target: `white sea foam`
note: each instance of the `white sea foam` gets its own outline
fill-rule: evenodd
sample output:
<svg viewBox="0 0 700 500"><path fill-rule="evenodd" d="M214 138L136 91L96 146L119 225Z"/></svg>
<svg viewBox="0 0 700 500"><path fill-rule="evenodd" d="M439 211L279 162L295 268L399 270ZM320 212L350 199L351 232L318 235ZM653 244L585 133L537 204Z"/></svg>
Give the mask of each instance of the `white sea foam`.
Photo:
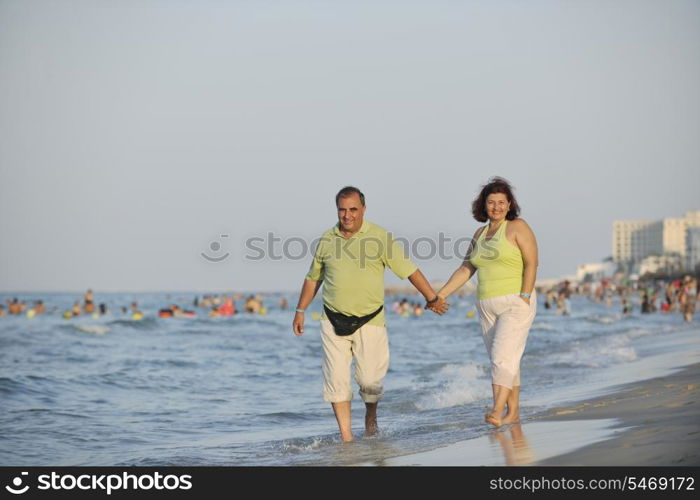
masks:
<svg viewBox="0 0 700 500"><path fill-rule="evenodd" d="M435 376L438 382L438 387L429 394L416 402L417 408L421 410L437 409L466 404L481 399L491 397L491 390L489 376L484 366L471 362L464 364L444 366Z"/></svg>
<svg viewBox="0 0 700 500"><path fill-rule="evenodd" d="M612 315L608 316L590 316L585 319L588 321L604 324L611 324L619 321L624 317L621 315Z"/></svg>
<svg viewBox="0 0 700 500"><path fill-rule="evenodd" d="M322 446L330 444L334 442L334 439L324 436L315 437L287 440L275 446L279 446L279 451L286 453L298 453L312 451L319 449Z"/></svg>
<svg viewBox="0 0 700 500"><path fill-rule="evenodd" d="M571 343L568 351L556 353L552 354L550 359L556 363L567 364L572 366L599 367L609 366L613 364L634 361L638 358L636 350L631 345L631 337L626 334L622 334L601 338L593 339L589 339L584 342L578 341Z"/></svg>
<svg viewBox="0 0 700 500"><path fill-rule="evenodd" d="M85 333L88 333L96 335L104 335L110 331L109 327L102 325L80 324L73 325L76 329Z"/></svg>
<svg viewBox="0 0 700 500"><path fill-rule="evenodd" d="M549 331L553 331L557 329L557 327L551 324L544 322L534 322L531 328L532 329L545 330Z"/></svg>

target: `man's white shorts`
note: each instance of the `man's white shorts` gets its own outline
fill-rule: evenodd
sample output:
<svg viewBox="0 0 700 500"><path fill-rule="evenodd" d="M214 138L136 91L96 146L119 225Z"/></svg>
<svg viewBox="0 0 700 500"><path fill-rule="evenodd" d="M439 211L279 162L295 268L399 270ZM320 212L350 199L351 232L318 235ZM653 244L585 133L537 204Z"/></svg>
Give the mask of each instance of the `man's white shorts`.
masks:
<svg viewBox="0 0 700 500"><path fill-rule="evenodd" d="M387 331L385 327L366 324L349 336L339 336L335 334L332 324L324 318L321 322L321 335L323 350L323 375L324 381L323 394L324 400L334 403L339 402L351 401L353 397L350 375L350 369L353 358L355 359L355 379L360 388L359 393L363 401L367 403L376 403L383 395L383 387L382 382L387 372L389 364L389 348Z"/></svg>

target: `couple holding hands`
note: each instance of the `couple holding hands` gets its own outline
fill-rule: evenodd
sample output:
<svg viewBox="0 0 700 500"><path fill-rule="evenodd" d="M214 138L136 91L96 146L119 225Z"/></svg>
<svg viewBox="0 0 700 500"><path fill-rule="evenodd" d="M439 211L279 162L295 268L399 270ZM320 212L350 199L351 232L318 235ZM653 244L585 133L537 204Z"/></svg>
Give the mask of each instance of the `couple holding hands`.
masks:
<svg viewBox="0 0 700 500"><path fill-rule="evenodd" d="M486 422L496 427L519 421L520 363L537 305L534 289L538 259L536 238L526 222L518 217L520 209L508 181L495 176L484 186L472 204L472 214L477 221L488 224L475 231L465 258L444 286L436 293L422 273L387 231L365 219L365 197L359 189L349 186L340 190L336 196L338 223L323 234L302 287L293 323L293 331L298 337L304 333L305 311L323 283L324 313L321 320L321 335L323 350L323 396L332 406L343 441L352 441L351 416L352 388L349 368L355 358L355 378L360 388L359 393L366 406L365 427L367 435L377 434L377 405L383 394L382 382L389 366L389 348L384 311L384 273L386 266L402 279L407 279L426 298L426 308L442 316L449 309L446 299L478 272L477 307L485 346L491 362L493 406L485 416Z"/></svg>

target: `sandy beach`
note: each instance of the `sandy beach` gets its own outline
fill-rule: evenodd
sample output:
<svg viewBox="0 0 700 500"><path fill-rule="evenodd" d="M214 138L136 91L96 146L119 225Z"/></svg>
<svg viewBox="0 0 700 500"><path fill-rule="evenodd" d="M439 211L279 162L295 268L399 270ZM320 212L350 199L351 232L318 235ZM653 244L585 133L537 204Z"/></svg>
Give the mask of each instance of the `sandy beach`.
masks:
<svg viewBox="0 0 700 500"><path fill-rule="evenodd" d="M671 374L623 385L606 395L552 409L545 414L532 417L518 425L505 426L481 438L463 441L431 451L400 457L369 465L408 466L497 466L501 465L572 466L700 466L700 405L698 401L700 374L700 363L694 363Z"/></svg>
<svg viewBox="0 0 700 500"><path fill-rule="evenodd" d="M624 429L613 437L589 445L572 452L542 460L536 465L559 465L563 466L586 465L611 466L615 465L656 466L700 466L700 404L698 400L700 376L700 362L671 375L630 384L613 394L559 409L552 414L532 422L576 422L582 420L617 419L615 429Z"/></svg>

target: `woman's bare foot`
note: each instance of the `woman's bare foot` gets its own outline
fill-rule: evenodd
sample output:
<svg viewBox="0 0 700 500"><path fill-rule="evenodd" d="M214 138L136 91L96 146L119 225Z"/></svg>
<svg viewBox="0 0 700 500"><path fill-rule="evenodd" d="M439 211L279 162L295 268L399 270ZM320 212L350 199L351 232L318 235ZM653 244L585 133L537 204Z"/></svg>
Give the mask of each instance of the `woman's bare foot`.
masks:
<svg viewBox="0 0 700 500"><path fill-rule="evenodd" d="M500 427L502 424L502 419L499 414L498 412L492 412L494 411L485 414L485 422L493 425L496 427Z"/></svg>
<svg viewBox="0 0 700 500"><path fill-rule="evenodd" d="M505 415L501 421L501 425L518 423L520 422L519 413L520 412L516 413L508 413Z"/></svg>

